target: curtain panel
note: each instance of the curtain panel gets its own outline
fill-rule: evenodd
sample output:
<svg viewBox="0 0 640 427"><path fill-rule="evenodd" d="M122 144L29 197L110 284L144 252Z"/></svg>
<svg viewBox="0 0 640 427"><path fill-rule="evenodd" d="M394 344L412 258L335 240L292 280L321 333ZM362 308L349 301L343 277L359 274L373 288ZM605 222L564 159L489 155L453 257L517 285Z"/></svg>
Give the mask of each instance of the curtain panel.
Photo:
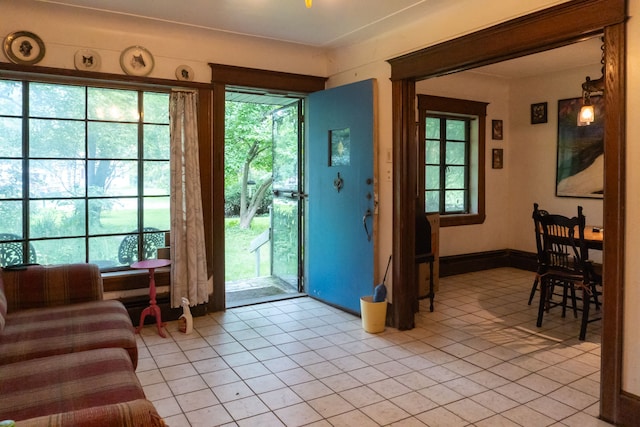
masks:
<svg viewBox="0 0 640 427"><path fill-rule="evenodd" d="M181 298L187 298L191 306L208 302L209 296L212 292L212 281L208 280L201 194L199 157L198 146L197 113L198 93L190 90L173 90L170 97L171 151L170 169L171 177L171 221L170 246L172 263L171 274L171 307L176 308L181 306Z"/></svg>

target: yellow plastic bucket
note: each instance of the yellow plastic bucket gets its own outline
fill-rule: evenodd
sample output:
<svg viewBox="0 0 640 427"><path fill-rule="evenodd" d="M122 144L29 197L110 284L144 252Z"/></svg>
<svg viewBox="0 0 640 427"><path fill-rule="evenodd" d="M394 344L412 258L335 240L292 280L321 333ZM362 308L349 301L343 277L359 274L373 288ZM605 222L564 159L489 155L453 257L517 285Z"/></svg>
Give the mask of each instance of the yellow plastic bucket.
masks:
<svg viewBox="0 0 640 427"><path fill-rule="evenodd" d="M364 330L369 333L376 333L383 332L385 328L387 305L387 301L379 302L373 302L372 296L363 296L360 300L362 325Z"/></svg>

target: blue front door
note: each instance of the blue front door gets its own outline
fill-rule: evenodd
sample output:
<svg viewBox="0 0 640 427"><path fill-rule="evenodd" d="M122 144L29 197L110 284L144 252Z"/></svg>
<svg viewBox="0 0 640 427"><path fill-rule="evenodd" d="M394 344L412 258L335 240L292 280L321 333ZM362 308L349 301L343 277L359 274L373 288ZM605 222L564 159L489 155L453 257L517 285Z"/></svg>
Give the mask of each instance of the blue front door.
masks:
<svg viewBox="0 0 640 427"><path fill-rule="evenodd" d="M360 297L372 294L374 283L374 224L375 220L374 191L374 106L375 80L367 80L311 94L308 99L307 124L307 195L307 239L305 259L306 269L306 290L310 296L355 313L360 313Z"/></svg>

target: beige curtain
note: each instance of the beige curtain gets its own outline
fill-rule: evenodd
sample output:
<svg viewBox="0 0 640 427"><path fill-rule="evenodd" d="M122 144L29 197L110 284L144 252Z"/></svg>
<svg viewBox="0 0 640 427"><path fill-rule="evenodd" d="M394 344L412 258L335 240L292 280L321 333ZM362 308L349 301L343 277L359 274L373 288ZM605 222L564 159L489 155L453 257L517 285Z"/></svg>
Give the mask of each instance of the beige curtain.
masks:
<svg viewBox="0 0 640 427"><path fill-rule="evenodd" d="M172 264L171 275L171 307L181 307L181 297L187 297L191 305L206 303L212 290L207 277L206 259L201 194L197 123L197 109L198 97L196 92L185 90L175 90L171 93L170 102L171 146L171 239L170 243Z"/></svg>

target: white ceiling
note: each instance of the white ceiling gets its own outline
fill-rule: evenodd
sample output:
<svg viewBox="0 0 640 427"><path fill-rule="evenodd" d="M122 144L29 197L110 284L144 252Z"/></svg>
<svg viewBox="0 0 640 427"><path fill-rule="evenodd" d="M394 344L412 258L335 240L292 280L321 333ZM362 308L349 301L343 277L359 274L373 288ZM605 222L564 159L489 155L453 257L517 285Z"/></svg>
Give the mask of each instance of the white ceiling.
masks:
<svg viewBox="0 0 640 427"><path fill-rule="evenodd" d="M38 0L46 2L147 18L180 24L313 46L331 48L372 37L411 22L428 14L430 9L449 0L313 0L312 8L306 8L304 0Z"/></svg>
<svg viewBox="0 0 640 427"><path fill-rule="evenodd" d="M367 39L411 23L453 0L313 0L312 8L306 8L304 0L37 0L63 6L89 9L102 13L119 14L208 29L326 48L335 48ZM600 42L599 38L593 38L588 41L534 55L479 68L473 71L504 78L526 77L600 63Z"/></svg>

